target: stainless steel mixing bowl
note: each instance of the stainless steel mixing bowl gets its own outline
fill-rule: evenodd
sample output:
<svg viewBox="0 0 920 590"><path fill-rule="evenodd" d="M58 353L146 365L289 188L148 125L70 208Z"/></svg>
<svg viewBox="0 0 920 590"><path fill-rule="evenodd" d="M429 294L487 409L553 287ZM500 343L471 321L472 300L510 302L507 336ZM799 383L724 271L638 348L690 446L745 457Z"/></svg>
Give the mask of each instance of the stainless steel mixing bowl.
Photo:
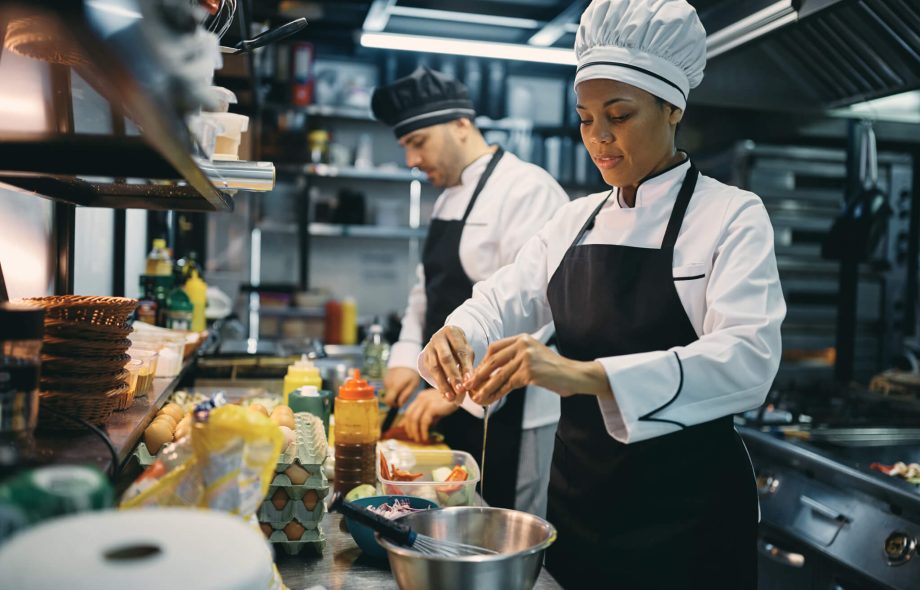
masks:
<svg viewBox="0 0 920 590"><path fill-rule="evenodd" d="M392 572L401 590L440 590L471 589L532 590L541 569L545 551L556 539L556 529L547 521L525 512L489 507L457 507L413 513L399 519L419 533L431 536L435 539L453 541L477 545L497 551L497 555L465 557L444 557L425 555L417 551L394 544L378 537L378 541L387 551Z"/></svg>

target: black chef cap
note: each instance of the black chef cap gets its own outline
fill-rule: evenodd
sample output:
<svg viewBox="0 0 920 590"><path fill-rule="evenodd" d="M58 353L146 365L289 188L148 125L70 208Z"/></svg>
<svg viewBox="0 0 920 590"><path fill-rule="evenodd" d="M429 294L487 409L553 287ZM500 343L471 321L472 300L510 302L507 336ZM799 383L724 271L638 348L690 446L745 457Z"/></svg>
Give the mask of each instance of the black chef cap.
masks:
<svg viewBox="0 0 920 590"><path fill-rule="evenodd" d="M468 118L472 120L475 116L474 106L464 85L453 78L424 66L420 66L409 76L397 80L390 84L375 88L371 101L371 106L374 117L392 127L397 139L413 131L460 118Z"/></svg>

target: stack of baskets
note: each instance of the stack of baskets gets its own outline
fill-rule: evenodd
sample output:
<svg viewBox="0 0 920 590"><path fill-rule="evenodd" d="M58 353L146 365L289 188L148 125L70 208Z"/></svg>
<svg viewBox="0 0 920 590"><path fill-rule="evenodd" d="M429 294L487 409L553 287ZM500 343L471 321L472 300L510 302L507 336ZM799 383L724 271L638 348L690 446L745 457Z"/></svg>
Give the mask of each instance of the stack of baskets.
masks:
<svg viewBox="0 0 920 590"><path fill-rule="evenodd" d="M137 305L137 300L127 298L80 296L52 296L26 299L45 308L45 332L43 344L39 420L42 427L73 430L83 427L74 417L98 425L104 424L116 409L126 409L133 400L127 380L130 374L124 368L130 358L126 353L131 344L127 337L132 329L127 322Z"/></svg>

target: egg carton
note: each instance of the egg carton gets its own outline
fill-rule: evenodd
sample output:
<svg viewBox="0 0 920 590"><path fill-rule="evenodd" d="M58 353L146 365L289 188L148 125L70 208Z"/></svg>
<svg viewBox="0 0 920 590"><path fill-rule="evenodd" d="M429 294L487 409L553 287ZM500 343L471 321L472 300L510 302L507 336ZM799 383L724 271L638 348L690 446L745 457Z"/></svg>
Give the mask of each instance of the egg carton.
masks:
<svg viewBox="0 0 920 590"><path fill-rule="evenodd" d="M302 500L290 500L280 509L276 508L270 500L263 501L259 509L258 516L260 522L281 523L286 523L296 519L306 526L308 524L318 524L322 519L326 512L325 505L320 498L312 509L309 509Z"/></svg>
<svg viewBox="0 0 920 590"><path fill-rule="evenodd" d="M295 419L295 442L287 447L281 454L276 465L275 473L282 474L293 464L297 464L312 474L322 473L322 466L328 453L328 445L322 420L318 417L308 412L299 412L294 415Z"/></svg>
<svg viewBox="0 0 920 590"><path fill-rule="evenodd" d="M325 547L326 539L322 529L306 529L299 539L291 541L283 530L275 530L268 538L269 541L275 548L291 556L297 555L306 550L312 550L318 555L322 555Z"/></svg>
<svg viewBox="0 0 920 590"><path fill-rule="evenodd" d="M314 492L316 497L320 500L324 499L329 494L331 486L328 481L324 479L321 486L316 487L308 485L295 486L291 485L276 485L273 483L269 488L268 492L265 497L266 501L271 500L274 496L277 490L283 490L289 498L296 500L300 500L310 492Z"/></svg>
<svg viewBox="0 0 920 590"><path fill-rule="evenodd" d="M309 464L305 466L296 461L288 464L282 469L276 468L276 472L271 482L271 487L301 488L304 489L321 489L329 487L328 479L321 465ZM296 480L302 480L301 484L295 484L292 479L292 474Z"/></svg>

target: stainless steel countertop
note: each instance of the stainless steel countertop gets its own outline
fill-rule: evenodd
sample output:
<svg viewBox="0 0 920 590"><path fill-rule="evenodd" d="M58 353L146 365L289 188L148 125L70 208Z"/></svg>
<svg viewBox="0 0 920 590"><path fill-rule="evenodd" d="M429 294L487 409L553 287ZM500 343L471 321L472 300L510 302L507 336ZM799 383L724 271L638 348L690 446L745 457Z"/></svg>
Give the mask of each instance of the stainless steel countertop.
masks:
<svg viewBox="0 0 920 590"><path fill-rule="evenodd" d="M276 558L276 562L285 584L292 590L304 590L318 585L330 590L338 590L397 589L398 587L390 571L388 562L372 560L365 557L355 543L350 534L341 530L341 514L332 513L325 516L321 525L327 539L326 546L322 558L307 551L296 556L288 556L279 552ZM541 573L534 588L538 590L553 590L562 588L544 568Z"/></svg>

